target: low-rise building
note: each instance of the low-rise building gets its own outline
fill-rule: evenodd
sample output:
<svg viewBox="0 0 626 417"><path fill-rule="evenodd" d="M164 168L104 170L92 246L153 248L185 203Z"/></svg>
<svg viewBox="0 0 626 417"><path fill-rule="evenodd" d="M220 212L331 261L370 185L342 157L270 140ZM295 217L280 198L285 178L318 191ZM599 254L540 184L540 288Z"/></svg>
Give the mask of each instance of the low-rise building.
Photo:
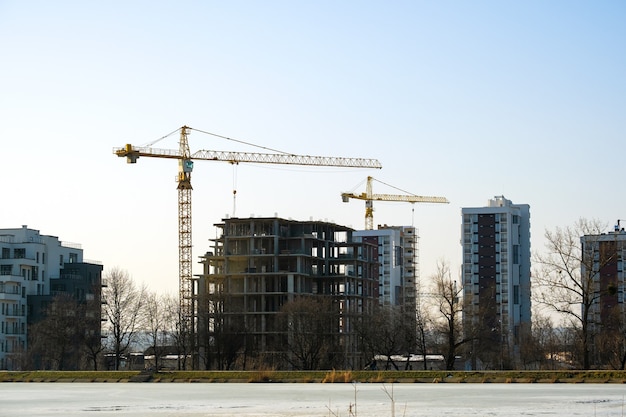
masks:
<svg viewBox="0 0 626 417"><path fill-rule="evenodd" d="M89 316L93 315L92 332L99 337L100 333L100 296L102 265L97 262L83 260L83 249L77 244L60 241L56 236L43 235L37 230L23 226L19 228L0 229L0 369L9 370L18 368L19 364L16 360L18 354L26 351L28 340L28 325L42 318L45 313L45 308L54 296L62 293L70 295L79 301L96 301Z"/></svg>

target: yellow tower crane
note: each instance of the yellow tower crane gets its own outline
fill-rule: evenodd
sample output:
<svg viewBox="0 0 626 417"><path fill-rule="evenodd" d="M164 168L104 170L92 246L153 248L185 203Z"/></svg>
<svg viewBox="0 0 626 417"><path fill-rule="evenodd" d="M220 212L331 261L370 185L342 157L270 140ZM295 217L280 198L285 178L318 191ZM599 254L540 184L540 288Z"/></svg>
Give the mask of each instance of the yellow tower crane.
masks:
<svg viewBox="0 0 626 417"><path fill-rule="evenodd" d="M188 135L191 130L249 145L260 147L255 145L189 127L184 126L144 147L137 147L127 143L124 147L113 149L113 153L119 157L125 157L128 163L136 163L139 157L148 157L174 159L178 160L178 211L179 233L179 287L181 318L181 325L184 331L195 333L195 322L194 289L192 278L192 242L191 211L191 176L194 160L219 161L235 164L242 162L270 164L365 168L382 168L380 162L374 159L350 158L298 155L286 153L263 147L276 153L260 153L204 150L200 150L192 154L188 144ZM179 149L160 149L151 147L156 142L180 131Z"/></svg>
<svg viewBox="0 0 626 417"><path fill-rule="evenodd" d="M409 193L405 195L387 194L374 194L372 184L375 179L368 175L366 186L366 192L360 194L356 194L347 192L341 194L343 202L349 202L349 198L365 200L365 230L373 230L373 201L390 201L416 203L450 203L445 197L438 197L420 196ZM377 180L376 181L389 186L389 185Z"/></svg>

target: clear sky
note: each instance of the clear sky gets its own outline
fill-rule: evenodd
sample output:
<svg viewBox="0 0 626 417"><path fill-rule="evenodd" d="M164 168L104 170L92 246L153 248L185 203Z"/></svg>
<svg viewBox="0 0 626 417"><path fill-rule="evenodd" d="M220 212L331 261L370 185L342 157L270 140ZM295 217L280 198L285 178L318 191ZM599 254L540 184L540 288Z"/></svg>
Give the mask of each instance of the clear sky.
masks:
<svg viewBox="0 0 626 417"><path fill-rule="evenodd" d="M312 168L241 164L235 169L227 163L197 161L192 178L194 258L210 250L209 240L217 235L213 224L233 213L233 189L237 190L235 216L278 216L300 220L327 220L361 229L364 223L364 202L341 203L340 192L364 190L363 182L368 175L414 194L448 197L450 204L375 203L374 224L414 225L419 229L422 282L434 272L437 260L446 259L457 271L461 262L461 207L481 207L496 194L531 206L532 250L544 250L543 231L572 224L580 217L601 219L610 230L617 219L626 217L622 156L626 150L626 1L271 1L0 1L0 185L0 228L27 226L83 246L85 258L102 261L106 268L121 267L156 291L178 291L178 265L176 161L142 157L135 166L112 154L112 147L151 142L184 125L296 154L375 158L383 164L383 170ZM191 150L260 150L195 132L189 136ZM177 136L160 141L157 147L177 149ZM374 192L398 192L376 183Z"/></svg>

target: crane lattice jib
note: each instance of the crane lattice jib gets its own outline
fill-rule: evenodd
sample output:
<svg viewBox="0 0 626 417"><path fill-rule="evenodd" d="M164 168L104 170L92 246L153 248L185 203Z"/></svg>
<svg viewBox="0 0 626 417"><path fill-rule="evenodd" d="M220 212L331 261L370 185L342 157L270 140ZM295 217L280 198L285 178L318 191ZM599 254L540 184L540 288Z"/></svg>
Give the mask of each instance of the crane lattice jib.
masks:
<svg viewBox="0 0 626 417"><path fill-rule="evenodd" d="M434 197L428 196L408 195L382 194L373 194L370 196L364 193L360 194L342 193L342 198L352 198L364 200L385 201L399 202L420 203L449 203L446 197Z"/></svg>
<svg viewBox="0 0 626 417"><path fill-rule="evenodd" d="M290 165L318 166L337 167L383 168L381 163L375 159L318 156L283 154L224 151L206 150L200 150L190 155L189 160L203 160L227 162L232 164L245 163L256 163ZM113 149L114 153L121 157L127 157L130 162L134 162L138 158L142 156L175 159L184 159L180 151L172 149L165 149L146 147L137 147L130 145L125 147Z"/></svg>
<svg viewBox="0 0 626 417"><path fill-rule="evenodd" d="M399 202L422 203L450 203L445 197L420 196L413 194L395 195L397 194L376 194L372 192L374 178L368 175L366 185L366 192L358 194L352 193L342 193L341 196L343 202L349 202L349 198L365 200L365 230L373 230L373 214L374 210L373 205L373 201L392 201Z"/></svg>
<svg viewBox="0 0 626 417"><path fill-rule="evenodd" d="M369 168L382 168L380 162L374 159L330 157L318 156L296 155L284 153L261 153L201 150L190 154L187 137L190 128L184 125L180 130L180 145L178 150L147 147L136 147L128 143L123 147L113 149L113 153L119 157L125 157L128 163L135 164L139 157L152 157L178 160L179 169L177 179L179 218L179 272L181 323L182 331L191 333L191 349L195 344L197 307L194 297L194 287L192 275L192 256L191 195L192 191L191 178L191 173L193 169L193 160L221 161L236 164L241 162L252 163L315 166Z"/></svg>

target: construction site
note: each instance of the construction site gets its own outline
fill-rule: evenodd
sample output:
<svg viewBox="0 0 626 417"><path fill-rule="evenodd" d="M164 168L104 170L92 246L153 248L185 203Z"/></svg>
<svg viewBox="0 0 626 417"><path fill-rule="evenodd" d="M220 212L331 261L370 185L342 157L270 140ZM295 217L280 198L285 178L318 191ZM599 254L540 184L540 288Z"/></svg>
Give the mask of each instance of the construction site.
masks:
<svg viewBox="0 0 626 417"><path fill-rule="evenodd" d="M200 259L202 274L192 275L191 176L194 160L218 161L236 164L247 162L258 163L381 169L382 165L374 159L328 157L275 153L227 152L202 150L191 153L187 137L191 128L183 126L180 130L179 150L152 148L156 141L145 147L126 146L113 149L115 154L133 164L142 156L178 160L178 203L180 335L186 338L185 351L178 353L192 359L184 366L195 369L251 369L265 367L276 369L362 369L374 356L364 348L362 324L381 307L399 307L410 313L408 321L414 323L419 297L418 234L413 226L381 226L373 231L373 201L394 201L414 203L449 203L444 197L425 197L412 194L375 194L372 189L373 177L367 177L365 192L340 194L344 202L354 199L365 200L365 229L359 230L325 221L298 221L276 217L225 218L214 225L218 231L216 238L211 240L211 247Z"/></svg>
<svg viewBox="0 0 626 417"><path fill-rule="evenodd" d="M298 331L307 331L308 326L297 327L293 325L294 316L280 320L282 308L297 299L325 300L311 305L323 305L326 311L318 311L318 317L310 317L311 322L326 315L318 334L307 334L311 341L320 336L329 348L320 364L327 368L332 366L350 369L362 365L355 322L365 313L371 313L378 302L377 245L355 241L349 228L325 222L301 222L277 218L233 218L216 225L221 231L219 238L215 239L213 251L203 256L204 272L199 281L199 333L203 355L201 359L208 358L212 343L231 342L230 350L239 350L271 367L280 367L285 363L294 363L296 359L288 356L298 354L288 347L297 343Z"/></svg>

